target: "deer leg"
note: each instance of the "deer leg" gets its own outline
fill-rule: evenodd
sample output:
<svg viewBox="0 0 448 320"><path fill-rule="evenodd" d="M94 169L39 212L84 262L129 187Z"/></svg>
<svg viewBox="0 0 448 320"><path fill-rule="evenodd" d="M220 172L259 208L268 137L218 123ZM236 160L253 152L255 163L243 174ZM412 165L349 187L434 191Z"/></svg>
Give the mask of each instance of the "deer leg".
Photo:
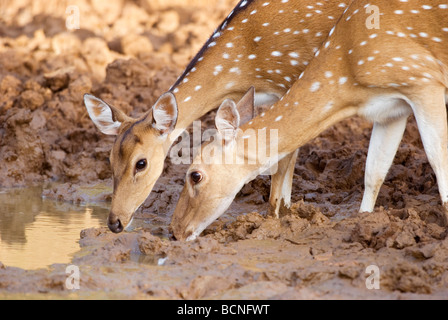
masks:
<svg viewBox="0 0 448 320"><path fill-rule="evenodd" d="M374 208L375 204L380 188L383 183L395 156L406 127L407 120L407 116L398 119L392 122L384 123L375 122L373 128L370 141L365 170L365 188L360 210L360 212L372 212Z"/></svg>
<svg viewBox="0 0 448 320"><path fill-rule="evenodd" d="M278 168L276 173L271 176L271 180L270 197L269 201L270 205L269 211L269 215L279 218L279 213L282 207L289 208L291 203L291 198L292 184L294 169L298 153L298 149L291 153L278 162Z"/></svg>
<svg viewBox="0 0 448 320"><path fill-rule="evenodd" d="M417 124L428 160L435 173L440 195L445 211L445 215L442 222L447 225L448 215L448 155L447 144L448 140L447 123L447 113L445 105L445 88L430 88L423 94L417 97L414 102L413 108Z"/></svg>

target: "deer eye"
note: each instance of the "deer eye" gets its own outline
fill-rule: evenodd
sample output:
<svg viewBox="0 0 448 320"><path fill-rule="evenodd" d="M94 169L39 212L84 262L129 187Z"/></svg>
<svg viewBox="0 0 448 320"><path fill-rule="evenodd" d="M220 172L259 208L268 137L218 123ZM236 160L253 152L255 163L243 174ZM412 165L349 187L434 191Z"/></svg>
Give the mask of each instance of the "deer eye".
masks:
<svg viewBox="0 0 448 320"><path fill-rule="evenodd" d="M142 159L138 161L135 166L135 171L138 172L139 172L145 169L147 165L147 161L146 159Z"/></svg>
<svg viewBox="0 0 448 320"><path fill-rule="evenodd" d="M190 174L191 181L195 184L197 184L202 181L203 177L202 173L198 172L199 171L195 171Z"/></svg>

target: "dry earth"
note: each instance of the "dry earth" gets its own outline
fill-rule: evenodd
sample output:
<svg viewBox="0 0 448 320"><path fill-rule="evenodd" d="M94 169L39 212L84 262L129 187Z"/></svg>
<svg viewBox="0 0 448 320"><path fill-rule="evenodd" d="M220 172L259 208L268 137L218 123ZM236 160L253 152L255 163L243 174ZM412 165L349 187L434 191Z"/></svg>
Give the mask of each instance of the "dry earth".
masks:
<svg viewBox="0 0 448 320"><path fill-rule="evenodd" d="M137 228L132 232L116 235L104 228L81 230L80 251L72 261L81 269L81 289L74 292L65 289L66 265L54 265L47 269L32 271L0 265L0 298L35 297L79 298L266 299L370 298L381 299L448 298L448 242L435 177L423 151L415 123L411 118L403 141L377 201L377 210L371 214L357 214L363 188L363 175L371 125L356 117L341 123L301 148L294 175L293 207L278 220L265 217L269 192L269 177L260 177L244 187L227 214L207 228L199 239L190 243L169 241L168 225L182 186L186 166L173 166L168 159L163 175L150 196L137 214ZM79 30L67 31L66 24L68 1L2 0L0 8L0 187L26 186L51 181L62 183L45 191L45 195L59 200L76 202L85 200L79 186L103 184L111 185L108 158L113 139L99 133L88 117L82 103L83 93L90 92L112 103L131 115L137 116L149 108L162 93L168 89L214 29L236 2L231 0L159 1L146 0L124 1L77 0L81 17ZM371 265L379 266L380 274L380 290L366 289L366 268ZM204 127L213 125L214 112L204 116ZM106 194L96 200L109 201L111 196Z"/></svg>

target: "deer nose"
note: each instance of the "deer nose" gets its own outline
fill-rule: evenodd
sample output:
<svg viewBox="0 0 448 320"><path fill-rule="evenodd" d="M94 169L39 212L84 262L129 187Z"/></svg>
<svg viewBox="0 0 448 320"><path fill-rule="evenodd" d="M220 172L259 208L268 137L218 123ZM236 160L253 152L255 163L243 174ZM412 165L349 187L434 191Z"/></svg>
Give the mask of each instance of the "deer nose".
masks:
<svg viewBox="0 0 448 320"><path fill-rule="evenodd" d="M171 236L171 240L177 241L182 240L184 241L193 234L193 231L185 231L187 232L177 234L177 237L174 232L173 232Z"/></svg>
<svg viewBox="0 0 448 320"><path fill-rule="evenodd" d="M110 230L114 233L119 233L123 231L123 227L121 223L120 219L116 218L116 216L115 215L111 213L109 216L108 221L107 223Z"/></svg>

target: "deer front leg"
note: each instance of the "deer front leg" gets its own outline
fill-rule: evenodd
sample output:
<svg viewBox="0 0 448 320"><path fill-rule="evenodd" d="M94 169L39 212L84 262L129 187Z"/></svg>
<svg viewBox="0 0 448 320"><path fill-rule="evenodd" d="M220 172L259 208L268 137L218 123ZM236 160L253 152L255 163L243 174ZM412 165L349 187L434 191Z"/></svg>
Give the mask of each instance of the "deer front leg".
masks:
<svg viewBox="0 0 448 320"><path fill-rule="evenodd" d="M291 195L293 175L296 161L298 153L298 148L297 150L289 154L282 159L278 163L278 169L276 173L271 176L271 180L270 197L269 201L270 205L269 211L269 215L273 216L278 218L282 206L289 208L291 203Z"/></svg>
<svg viewBox="0 0 448 320"><path fill-rule="evenodd" d="M429 88L422 94L417 97L414 101L413 108L417 124L428 160L435 173L437 181L439 192L445 210L445 216L441 218L446 226L448 218L448 155L447 144L448 140L447 125L447 113L445 105L445 88Z"/></svg>
<svg viewBox="0 0 448 320"><path fill-rule="evenodd" d="M376 122L373 127L370 141L365 170L365 188L360 210L360 212L372 212L374 208L380 188L383 183L395 156L406 127L407 119L407 115L397 120L385 124Z"/></svg>

